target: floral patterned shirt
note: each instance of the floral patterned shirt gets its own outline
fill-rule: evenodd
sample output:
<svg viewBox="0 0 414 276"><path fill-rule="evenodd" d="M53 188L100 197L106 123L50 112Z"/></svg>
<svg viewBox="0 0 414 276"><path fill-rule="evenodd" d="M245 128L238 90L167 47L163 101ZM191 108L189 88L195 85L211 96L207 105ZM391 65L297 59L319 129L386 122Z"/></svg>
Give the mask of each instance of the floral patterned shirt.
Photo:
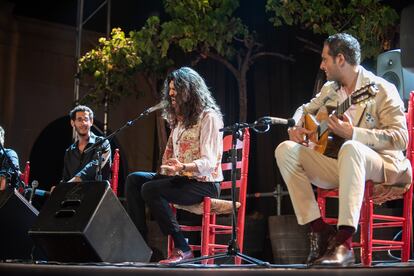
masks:
<svg viewBox="0 0 414 276"><path fill-rule="evenodd" d="M213 111L205 111L200 116L200 118L196 124L186 130L184 125L180 123L172 130L163 156L162 162L163 166L169 158L176 158L183 163L190 163L194 162L198 168L198 172L191 172L183 171L176 174L181 175L196 179L202 182L217 182L223 180L221 164L223 145L222 141L223 136L219 129L223 127L222 117ZM166 174L162 169L160 174Z"/></svg>

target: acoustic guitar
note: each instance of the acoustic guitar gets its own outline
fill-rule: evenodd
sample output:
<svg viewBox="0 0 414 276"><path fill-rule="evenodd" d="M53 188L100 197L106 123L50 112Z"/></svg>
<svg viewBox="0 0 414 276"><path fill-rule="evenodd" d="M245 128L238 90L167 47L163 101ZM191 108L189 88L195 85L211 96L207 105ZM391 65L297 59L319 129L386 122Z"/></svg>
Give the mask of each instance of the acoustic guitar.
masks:
<svg viewBox="0 0 414 276"><path fill-rule="evenodd" d="M366 85L355 91L344 101L335 108L330 109L324 106L320 108L315 116L311 114L305 114L304 119L304 128L313 132L309 136L308 134L307 139L309 143L309 147L320 153L333 158L337 158L339 150L345 139L336 135L329 131L327 120L330 114L335 114L339 119L346 112L351 105L366 103L379 91L373 82L367 85Z"/></svg>

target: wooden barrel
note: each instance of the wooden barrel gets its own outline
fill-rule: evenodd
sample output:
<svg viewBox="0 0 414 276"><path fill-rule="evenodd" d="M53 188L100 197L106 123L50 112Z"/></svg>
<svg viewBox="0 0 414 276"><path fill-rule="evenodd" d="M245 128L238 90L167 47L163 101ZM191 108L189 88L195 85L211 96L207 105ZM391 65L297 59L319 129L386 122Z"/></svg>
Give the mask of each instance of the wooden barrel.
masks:
<svg viewBox="0 0 414 276"><path fill-rule="evenodd" d="M283 215L281 216L269 216L268 222L269 224L269 234L272 246L273 260L275 264L301 264L305 263L309 252L308 226L304 226L298 225L295 215Z"/></svg>

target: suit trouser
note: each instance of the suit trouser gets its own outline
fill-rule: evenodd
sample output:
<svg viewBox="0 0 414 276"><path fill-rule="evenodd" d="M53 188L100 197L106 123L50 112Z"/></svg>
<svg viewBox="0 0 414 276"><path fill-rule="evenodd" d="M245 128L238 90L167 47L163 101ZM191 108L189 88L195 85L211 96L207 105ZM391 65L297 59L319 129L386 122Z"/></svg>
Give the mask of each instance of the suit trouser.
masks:
<svg viewBox="0 0 414 276"><path fill-rule="evenodd" d="M132 220L142 235L146 238L147 230L145 212L145 203L148 205L155 219L159 225L162 232L167 235L176 232L180 231L178 223L168 203L184 205L192 205L201 202L205 196L217 198L219 193L217 183L213 182L200 182L186 177L176 176L164 176L149 172L136 172L128 175L126 183L126 189L127 211Z"/></svg>
<svg viewBox="0 0 414 276"><path fill-rule="evenodd" d="M275 157L282 176L287 186L297 219L299 224L303 225L316 219L321 216L311 183L319 187L326 189L339 188L339 204L338 225L343 225L352 226L357 229L364 192L365 186L365 180L369 179L377 183L384 182L384 165L381 156L375 151L359 142L350 140L345 142L342 146L338 155L338 159L334 159L323 155L309 148L292 141L285 141L278 146L275 151Z"/></svg>

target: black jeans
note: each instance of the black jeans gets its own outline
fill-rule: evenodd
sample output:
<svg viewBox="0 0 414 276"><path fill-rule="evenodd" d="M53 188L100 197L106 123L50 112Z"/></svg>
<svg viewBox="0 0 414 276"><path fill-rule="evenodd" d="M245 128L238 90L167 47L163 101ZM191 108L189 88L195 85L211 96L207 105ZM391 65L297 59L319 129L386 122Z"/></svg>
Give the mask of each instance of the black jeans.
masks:
<svg viewBox="0 0 414 276"><path fill-rule="evenodd" d="M128 175L126 183L126 192L127 210L129 215L136 226L146 240L147 230L145 214L145 203L148 205L155 219L159 225L162 232L166 235L168 235L174 232L179 232L179 225L168 203L184 205L190 205L202 202L205 196L217 198L219 194L219 183L213 182L201 182L181 176L166 176L148 172L136 172Z"/></svg>

